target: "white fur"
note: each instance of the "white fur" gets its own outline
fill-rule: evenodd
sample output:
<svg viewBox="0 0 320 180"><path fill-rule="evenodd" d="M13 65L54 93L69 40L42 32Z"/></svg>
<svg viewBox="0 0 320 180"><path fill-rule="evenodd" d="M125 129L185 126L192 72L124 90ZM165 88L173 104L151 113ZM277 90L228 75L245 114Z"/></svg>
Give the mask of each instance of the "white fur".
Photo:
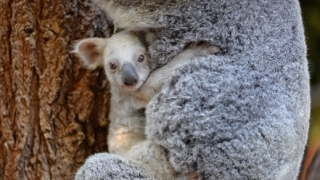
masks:
<svg viewBox="0 0 320 180"><path fill-rule="evenodd" d="M110 89L112 94L109 118L110 119L108 139L108 152L115 154L145 163L148 167L150 166L158 176L166 179L177 178L176 175L167 159L163 148L146 139L144 132L145 124L145 118L144 109L148 102L159 92L165 83L169 81L169 75L179 68L189 63L196 57L217 53L220 49L215 46L205 44L188 48L178 55L166 65L150 74L150 67L146 64L142 64L136 63L137 55L142 54L147 54L146 49L136 36L129 32L122 32L111 36L113 37L105 39L91 38L82 40L78 42L75 47L74 53L76 53L88 68L96 67L103 64L107 76L110 83ZM138 82L134 87L128 88L121 82L122 77L119 72L125 63L133 65L139 78ZM81 54L88 54L85 52L81 52L79 48L84 43L90 42L96 44L98 52L101 56L93 60L87 59ZM197 173L190 173L180 177L182 179L197 179ZM110 62L114 62L118 65L117 70L111 70L109 67Z"/></svg>

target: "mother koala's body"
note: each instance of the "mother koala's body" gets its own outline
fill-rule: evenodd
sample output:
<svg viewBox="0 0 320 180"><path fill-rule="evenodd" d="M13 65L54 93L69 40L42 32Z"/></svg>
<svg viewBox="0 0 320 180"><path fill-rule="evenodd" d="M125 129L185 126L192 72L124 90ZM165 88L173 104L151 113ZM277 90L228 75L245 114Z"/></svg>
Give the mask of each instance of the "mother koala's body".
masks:
<svg viewBox="0 0 320 180"><path fill-rule="evenodd" d="M102 5L110 19L119 26L131 30L138 30L152 32L152 40L149 46L152 68L157 68L163 65L183 49L187 43L198 41L208 41L221 48L222 54L215 56L209 56L204 60L196 60L171 76L171 83L162 90L149 104L147 108L147 121L146 130L147 136L168 149L170 161L177 171L186 172L197 171L202 179L297 179L308 132L310 108L308 64L307 66L305 40L298 0L255 0L235 0L231 1L221 0L119 0L115 1L107 0L94 0Z"/></svg>

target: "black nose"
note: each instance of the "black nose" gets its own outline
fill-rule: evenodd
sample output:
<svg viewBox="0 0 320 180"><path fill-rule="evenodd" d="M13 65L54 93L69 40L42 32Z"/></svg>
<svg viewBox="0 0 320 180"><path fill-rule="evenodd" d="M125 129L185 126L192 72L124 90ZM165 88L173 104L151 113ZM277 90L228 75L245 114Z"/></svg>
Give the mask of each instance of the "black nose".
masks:
<svg viewBox="0 0 320 180"><path fill-rule="evenodd" d="M135 70L135 69L132 64L124 64L121 70L122 77L123 83L127 86L132 86L136 84L137 84L138 80L138 76Z"/></svg>

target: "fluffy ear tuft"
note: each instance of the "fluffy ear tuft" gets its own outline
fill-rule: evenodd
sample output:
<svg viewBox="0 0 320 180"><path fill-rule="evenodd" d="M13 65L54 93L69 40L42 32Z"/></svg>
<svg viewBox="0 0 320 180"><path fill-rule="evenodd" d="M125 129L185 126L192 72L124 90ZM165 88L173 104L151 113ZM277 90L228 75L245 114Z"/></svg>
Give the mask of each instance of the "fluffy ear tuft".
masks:
<svg viewBox="0 0 320 180"><path fill-rule="evenodd" d="M85 66L89 69L95 69L99 66L103 65L103 51L106 46L106 39L100 38L89 38L81 40L80 40L76 42L74 46L74 50L71 52L77 55L81 60L84 65Z"/></svg>

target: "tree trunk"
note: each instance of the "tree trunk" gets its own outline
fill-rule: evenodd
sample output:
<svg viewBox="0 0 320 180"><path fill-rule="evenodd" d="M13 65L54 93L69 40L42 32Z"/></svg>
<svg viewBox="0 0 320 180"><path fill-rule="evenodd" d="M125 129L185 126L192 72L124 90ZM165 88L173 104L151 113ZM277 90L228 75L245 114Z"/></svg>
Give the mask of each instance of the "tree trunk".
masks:
<svg viewBox="0 0 320 180"><path fill-rule="evenodd" d="M308 170L307 180L319 180L320 178L320 150L319 148Z"/></svg>
<svg viewBox="0 0 320 180"><path fill-rule="evenodd" d="M87 156L96 152L106 151L106 139L108 120L109 101L108 84L102 69L90 72L82 68L77 58L70 54L71 45L75 40L87 37L104 37L111 33L104 13L89 0L55 1L41 0L0 0L0 7L0 142L0 180L41 179L73 179L75 172L83 163Z"/></svg>

